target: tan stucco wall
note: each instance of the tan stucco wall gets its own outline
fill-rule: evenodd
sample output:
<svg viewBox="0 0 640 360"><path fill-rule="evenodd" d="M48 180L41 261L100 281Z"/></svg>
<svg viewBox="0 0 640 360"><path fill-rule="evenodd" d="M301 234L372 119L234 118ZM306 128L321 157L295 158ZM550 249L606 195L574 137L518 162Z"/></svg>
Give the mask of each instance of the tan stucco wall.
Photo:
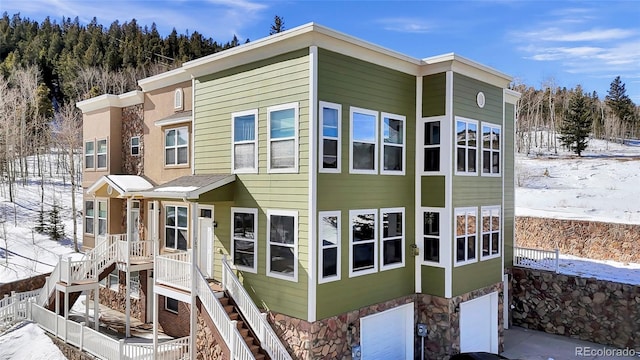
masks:
<svg viewBox="0 0 640 360"><path fill-rule="evenodd" d="M84 153L84 142L101 139L107 139L107 169L96 170L92 169L84 169L84 156L83 159L83 177L82 186L85 188L89 186L102 176L110 173L115 174L120 171L121 163L121 120L122 112L120 108L109 108L83 114L83 155ZM93 150L97 151L97 148Z"/></svg>

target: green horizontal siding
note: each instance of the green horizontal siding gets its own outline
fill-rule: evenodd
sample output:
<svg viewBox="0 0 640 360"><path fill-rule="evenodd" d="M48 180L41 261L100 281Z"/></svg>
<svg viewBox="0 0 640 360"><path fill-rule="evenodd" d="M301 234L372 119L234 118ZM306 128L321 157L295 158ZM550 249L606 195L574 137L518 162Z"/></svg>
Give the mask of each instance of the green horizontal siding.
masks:
<svg viewBox="0 0 640 360"><path fill-rule="evenodd" d="M445 176L421 176L421 203L423 207L438 207L445 208Z"/></svg>
<svg viewBox="0 0 640 360"><path fill-rule="evenodd" d="M482 288L496 283L502 281L501 266L501 258L495 258L490 260L482 261L466 265L452 268L452 296L456 296L464 294L474 290Z"/></svg>
<svg viewBox="0 0 640 360"><path fill-rule="evenodd" d="M490 122L498 124L502 124L503 105L503 89L460 74L454 73L453 78L453 111L455 116L460 116L486 122ZM480 91L484 93L485 97L485 105L482 109L478 106L476 101L477 95Z"/></svg>
<svg viewBox="0 0 640 360"><path fill-rule="evenodd" d="M428 266L421 266L421 273L422 293L441 297L445 297L445 269L443 268Z"/></svg>
<svg viewBox="0 0 640 360"><path fill-rule="evenodd" d="M440 116L445 115L446 97L446 73L441 73L430 75L423 77L422 100L422 117Z"/></svg>
<svg viewBox="0 0 640 360"><path fill-rule="evenodd" d="M453 176L453 207L483 206L498 205L502 204L502 179L498 177L464 176Z"/></svg>

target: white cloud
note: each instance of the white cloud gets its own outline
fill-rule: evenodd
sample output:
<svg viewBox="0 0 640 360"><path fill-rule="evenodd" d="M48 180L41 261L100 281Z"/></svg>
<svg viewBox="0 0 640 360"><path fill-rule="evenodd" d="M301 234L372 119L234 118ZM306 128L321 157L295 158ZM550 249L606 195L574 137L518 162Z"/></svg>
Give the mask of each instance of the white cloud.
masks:
<svg viewBox="0 0 640 360"><path fill-rule="evenodd" d="M606 29L596 28L580 31L570 31L566 29L562 29L557 27L543 29L521 33L515 33L516 38L520 38L524 41L540 41L563 42L577 42L600 41L608 41L628 38L637 34L638 31L615 28Z"/></svg>
<svg viewBox="0 0 640 360"><path fill-rule="evenodd" d="M434 26L426 21L418 19L404 18L387 18L376 21L381 24L385 30L398 32L409 33L426 33L431 32L434 28Z"/></svg>

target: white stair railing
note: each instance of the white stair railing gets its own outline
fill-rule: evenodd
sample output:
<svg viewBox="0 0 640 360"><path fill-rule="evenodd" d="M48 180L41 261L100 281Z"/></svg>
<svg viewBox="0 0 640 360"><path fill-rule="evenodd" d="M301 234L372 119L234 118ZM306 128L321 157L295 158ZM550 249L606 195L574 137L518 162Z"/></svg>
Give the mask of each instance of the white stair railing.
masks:
<svg viewBox="0 0 640 360"><path fill-rule="evenodd" d="M547 270L559 272L559 248L552 251L546 250L518 247L514 247L514 266L527 268Z"/></svg>
<svg viewBox="0 0 640 360"><path fill-rule="evenodd" d="M233 299L247 322L254 331L260 342L262 347L269 355L272 360L291 360L292 358L271 326L268 321L265 314L261 313L233 271L225 256L223 256L222 266L222 270L223 287Z"/></svg>
<svg viewBox="0 0 640 360"><path fill-rule="evenodd" d="M61 256L58 262L48 277L46 277L44 286L41 288L37 298L37 303L44 306L48 303L50 297L55 289L56 285L60 280L60 271L62 265Z"/></svg>

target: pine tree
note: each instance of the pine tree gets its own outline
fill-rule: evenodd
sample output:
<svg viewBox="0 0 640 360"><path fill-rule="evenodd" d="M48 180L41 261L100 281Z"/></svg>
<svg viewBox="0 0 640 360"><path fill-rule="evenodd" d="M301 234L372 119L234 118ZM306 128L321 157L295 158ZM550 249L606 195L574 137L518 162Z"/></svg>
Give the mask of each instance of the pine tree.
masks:
<svg viewBox="0 0 640 360"><path fill-rule="evenodd" d="M569 99L569 105L565 114L564 120L561 126L560 131L561 135L559 137L561 143L571 151L575 152L579 157L587 147L589 134L590 134L592 123L588 101L581 87L578 86Z"/></svg>
<svg viewBox="0 0 640 360"><path fill-rule="evenodd" d="M61 240L65 236L64 229L64 225L61 220L60 213L60 206L55 202L49 212L49 223L46 230L51 239L57 241Z"/></svg>
<svg viewBox="0 0 640 360"><path fill-rule="evenodd" d="M626 93L625 85L621 80L620 76L617 76L611 83L608 94L605 99L605 103L609 107L613 114L621 123L627 127L627 131L621 136L635 135L636 125L637 119L635 115L635 106L632 101Z"/></svg>
<svg viewBox="0 0 640 360"><path fill-rule="evenodd" d="M274 23L271 25L269 35L271 35L279 33L285 30L284 22L284 18L277 15L275 15L274 19Z"/></svg>

